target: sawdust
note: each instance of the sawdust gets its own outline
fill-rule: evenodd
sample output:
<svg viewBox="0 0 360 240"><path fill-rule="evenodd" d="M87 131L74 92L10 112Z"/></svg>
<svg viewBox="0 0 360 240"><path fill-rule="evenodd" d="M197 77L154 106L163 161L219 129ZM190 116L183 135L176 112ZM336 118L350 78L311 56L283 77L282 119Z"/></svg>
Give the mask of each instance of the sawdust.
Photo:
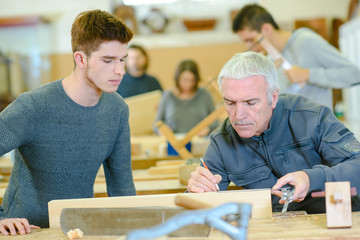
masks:
<svg viewBox="0 0 360 240"><path fill-rule="evenodd" d="M77 239L81 239L83 237L83 233L80 229L76 228L78 229L70 230L68 231L67 234L69 240Z"/></svg>

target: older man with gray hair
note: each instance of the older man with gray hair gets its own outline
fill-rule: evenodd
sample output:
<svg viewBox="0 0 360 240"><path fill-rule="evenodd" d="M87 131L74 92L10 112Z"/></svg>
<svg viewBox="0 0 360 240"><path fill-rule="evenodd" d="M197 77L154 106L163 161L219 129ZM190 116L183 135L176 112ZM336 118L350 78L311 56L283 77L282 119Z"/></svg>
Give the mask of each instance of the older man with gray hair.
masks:
<svg viewBox="0 0 360 240"><path fill-rule="evenodd" d="M278 189L284 186L293 186L295 189L293 197L294 202L290 203L288 210L304 210L310 213L316 213L325 212L325 200L321 198L311 198L310 193L314 191L322 191L325 187L325 182L332 181L350 181L352 187L360 188L360 144L352 132L336 119L330 108L319 104L303 96L279 94L278 78L274 64L263 55L253 52L238 53L226 63L219 74L218 83L222 93L228 116L218 131L214 132L211 136L210 144L203 158L208 166L209 170L201 166L192 173L188 185L188 192L201 192L216 191L215 183L219 184L220 190L226 190L230 182L247 189L266 188ZM273 211L281 211L283 200L279 201L282 192L273 191L274 195L272 199ZM360 210L360 198L356 196L352 198L352 210Z"/></svg>

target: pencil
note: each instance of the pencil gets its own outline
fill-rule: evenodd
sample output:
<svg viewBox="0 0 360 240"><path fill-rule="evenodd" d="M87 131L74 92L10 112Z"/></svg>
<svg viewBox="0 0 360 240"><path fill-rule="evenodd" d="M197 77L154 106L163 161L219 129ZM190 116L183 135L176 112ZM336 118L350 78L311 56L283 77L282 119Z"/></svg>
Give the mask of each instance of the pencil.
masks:
<svg viewBox="0 0 360 240"><path fill-rule="evenodd" d="M201 158L200 159L200 160L206 169L210 171L204 160ZM217 183L215 183L215 185L218 191L220 191L220 189Z"/></svg>

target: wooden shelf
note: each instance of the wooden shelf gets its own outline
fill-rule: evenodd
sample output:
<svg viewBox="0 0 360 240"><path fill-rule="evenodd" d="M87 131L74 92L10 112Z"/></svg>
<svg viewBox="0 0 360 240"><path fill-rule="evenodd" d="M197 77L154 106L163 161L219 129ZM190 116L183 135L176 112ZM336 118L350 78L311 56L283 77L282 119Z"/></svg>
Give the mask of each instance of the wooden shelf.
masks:
<svg viewBox="0 0 360 240"><path fill-rule="evenodd" d="M40 23L45 23L47 22L43 17L39 16L24 16L22 17L14 17L4 18L0 18L0 27L10 27L21 26L36 25Z"/></svg>

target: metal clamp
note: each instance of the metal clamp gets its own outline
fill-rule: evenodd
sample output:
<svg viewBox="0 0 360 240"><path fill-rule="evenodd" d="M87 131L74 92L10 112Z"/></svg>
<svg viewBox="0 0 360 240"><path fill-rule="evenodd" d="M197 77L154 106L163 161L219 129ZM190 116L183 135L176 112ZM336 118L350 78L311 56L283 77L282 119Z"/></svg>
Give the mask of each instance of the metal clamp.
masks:
<svg viewBox="0 0 360 240"><path fill-rule="evenodd" d="M285 203L282 210L282 213L286 212L289 205L289 203L291 203L293 199L293 195L295 188L291 187L283 187L285 188L281 188L282 194L281 200L285 200Z"/></svg>
<svg viewBox="0 0 360 240"><path fill-rule="evenodd" d="M227 203L211 209L188 211L178 214L162 224L146 229L142 229L136 230L127 234L127 240L148 239L159 237L170 233L185 226L192 224L206 224L219 230L230 236L234 240L245 240L247 235L247 229L251 211L251 205L243 203ZM237 226L230 224L231 221L237 221Z"/></svg>

